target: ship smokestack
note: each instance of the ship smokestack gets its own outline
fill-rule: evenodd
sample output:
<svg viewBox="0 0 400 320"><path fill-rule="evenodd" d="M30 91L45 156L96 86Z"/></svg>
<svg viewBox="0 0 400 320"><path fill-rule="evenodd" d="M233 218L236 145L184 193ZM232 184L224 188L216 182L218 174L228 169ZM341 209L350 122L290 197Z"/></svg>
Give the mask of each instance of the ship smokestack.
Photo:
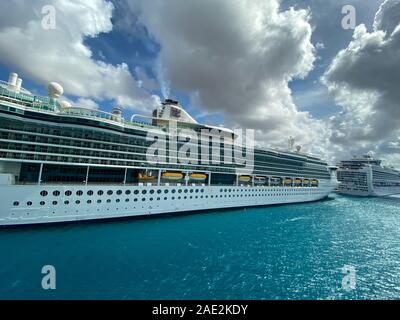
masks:
<svg viewBox="0 0 400 320"><path fill-rule="evenodd" d="M17 85L18 75L17 73L12 72L11 74L10 72L8 84L9 84L9 89L13 90L15 89Z"/></svg>
<svg viewBox="0 0 400 320"><path fill-rule="evenodd" d="M18 78L16 84L16 91L19 92L20 92L22 84L22 79L20 78Z"/></svg>

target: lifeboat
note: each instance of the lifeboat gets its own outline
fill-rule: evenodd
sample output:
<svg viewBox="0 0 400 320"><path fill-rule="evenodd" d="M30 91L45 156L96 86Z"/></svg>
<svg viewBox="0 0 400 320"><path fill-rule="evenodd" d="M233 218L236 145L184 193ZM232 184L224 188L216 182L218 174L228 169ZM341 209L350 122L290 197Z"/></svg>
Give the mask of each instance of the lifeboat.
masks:
<svg viewBox="0 0 400 320"><path fill-rule="evenodd" d="M292 185L293 180L291 178L287 178L284 180L284 184L287 185Z"/></svg>
<svg viewBox="0 0 400 320"><path fill-rule="evenodd" d="M271 185L272 185L276 186L281 184L281 178L277 177L272 177L271 180Z"/></svg>
<svg viewBox="0 0 400 320"><path fill-rule="evenodd" d="M260 185L266 184L268 182L268 178L260 176L256 176L254 179L254 183Z"/></svg>
<svg viewBox="0 0 400 320"><path fill-rule="evenodd" d="M243 182L247 183L251 181L251 177L249 176L240 176L239 178L239 182Z"/></svg>
<svg viewBox="0 0 400 320"><path fill-rule="evenodd" d="M296 178L294 182L295 186L301 186L302 184L302 179L298 178Z"/></svg>
<svg viewBox="0 0 400 320"><path fill-rule="evenodd" d="M200 182L204 182L206 180L207 176L206 174L197 173L193 173L189 175L190 180Z"/></svg>
<svg viewBox="0 0 400 320"><path fill-rule="evenodd" d="M162 174L162 179L172 181L178 181L182 180L183 176L183 174L178 172L165 172L163 173Z"/></svg>
<svg viewBox="0 0 400 320"><path fill-rule="evenodd" d="M139 181L153 181L157 179L157 177L151 172L141 172L138 177L139 179Z"/></svg>

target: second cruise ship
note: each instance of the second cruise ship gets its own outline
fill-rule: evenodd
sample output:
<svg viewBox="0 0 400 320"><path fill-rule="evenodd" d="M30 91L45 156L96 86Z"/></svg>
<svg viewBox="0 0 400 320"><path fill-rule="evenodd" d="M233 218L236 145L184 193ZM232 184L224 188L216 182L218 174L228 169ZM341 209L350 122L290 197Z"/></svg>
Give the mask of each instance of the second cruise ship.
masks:
<svg viewBox="0 0 400 320"><path fill-rule="evenodd" d="M187 113L177 101L167 100L155 110L151 116L133 116L130 121L123 118L121 108L114 108L110 113L98 110L72 106L69 102L59 99L64 90L58 83L49 83L47 96L37 96L21 87L22 80L13 72L7 82L0 82L0 204L0 225L15 225L114 218L226 208L305 202L323 199L337 186L335 168L330 168L325 161L297 150L252 149L251 153L254 163L251 170L227 159L232 149L225 149L218 135L227 136L228 146L236 145L237 135L228 129L200 124ZM171 122L176 129L175 136L188 131L196 133L206 132L206 139L179 138L173 148L165 141L171 138ZM158 137L160 148L157 153L164 156L164 161L149 161L148 152L155 140L148 137ZM190 148L192 161L180 161L182 148L184 155ZM221 153L214 153L214 149L222 149ZM245 150L239 146L240 153Z"/></svg>
<svg viewBox="0 0 400 320"><path fill-rule="evenodd" d="M400 194L400 172L392 168L382 166L382 160L375 159L370 155L366 155L359 157L357 156L350 160L340 162L338 172L338 177L339 183L338 192L342 194L361 196L386 196Z"/></svg>

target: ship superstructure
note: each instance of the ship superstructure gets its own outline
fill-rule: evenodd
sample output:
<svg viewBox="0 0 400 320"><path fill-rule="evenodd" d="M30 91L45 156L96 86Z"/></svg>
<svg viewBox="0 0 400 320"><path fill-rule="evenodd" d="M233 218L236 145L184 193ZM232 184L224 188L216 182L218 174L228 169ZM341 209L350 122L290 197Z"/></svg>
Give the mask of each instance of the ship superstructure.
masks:
<svg viewBox="0 0 400 320"><path fill-rule="evenodd" d="M338 179L340 183L338 189L338 193L360 196L384 196L400 194L400 172L392 168L382 166L382 160L375 159L370 155L365 155L361 156L356 156L350 160L340 162L338 172Z"/></svg>
<svg viewBox="0 0 400 320"><path fill-rule="evenodd" d="M334 168L329 168L324 160L300 152L300 148L294 150L252 149L253 166L251 170L243 165L227 161L227 152L214 153L214 149L222 149L222 142L233 145L238 137L232 130L197 123L177 101L168 99L149 116L133 115L129 122L122 116L123 108L115 107L110 113L76 106L60 99L64 90L58 83L49 83L47 97L35 95L21 87L22 80L13 72L8 82L0 82L0 202L0 225L14 225L125 217L167 213L314 201L324 198L336 187L337 182ZM154 162L149 160L149 150L154 142L149 136L157 138L159 142L171 142L171 126L179 134L187 131L207 134L198 140L186 135L186 140L176 140L176 146L172 148L170 143L164 143L158 153L164 155L163 160ZM179 161L182 155L178 149L187 146L192 150L190 161ZM221 141L212 139L219 134L224 137Z"/></svg>

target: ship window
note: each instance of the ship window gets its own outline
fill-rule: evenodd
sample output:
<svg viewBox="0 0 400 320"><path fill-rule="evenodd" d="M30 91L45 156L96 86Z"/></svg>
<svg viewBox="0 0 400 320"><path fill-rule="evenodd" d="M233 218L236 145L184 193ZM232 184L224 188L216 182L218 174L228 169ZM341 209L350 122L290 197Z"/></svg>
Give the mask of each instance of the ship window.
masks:
<svg viewBox="0 0 400 320"><path fill-rule="evenodd" d="M122 194L122 190L118 190L116 193L118 194L116 195L121 195Z"/></svg>
<svg viewBox="0 0 400 320"><path fill-rule="evenodd" d="M120 201L120 199L116 199L116 202L119 203Z"/></svg>
<svg viewBox="0 0 400 320"><path fill-rule="evenodd" d="M182 189L180 189L179 188L178 193L182 193Z"/></svg>
<svg viewBox="0 0 400 320"><path fill-rule="evenodd" d="M165 194L168 194L169 191L166 189L164 191Z"/></svg>
<svg viewBox="0 0 400 320"><path fill-rule="evenodd" d="M60 195L60 191L53 191L53 196L59 196Z"/></svg>
<svg viewBox="0 0 400 320"><path fill-rule="evenodd" d="M112 195L113 193L113 191L112 190L108 190L107 193L108 195Z"/></svg>
<svg viewBox="0 0 400 320"><path fill-rule="evenodd" d="M163 192L161 190L157 190L157 194L161 194Z"/></svg>
<svg viewBox="0 0 400 320"><path fill-rule="evenodd" d="M65 203L63 204L68 205L69 203L69 201L67 200L63 202Z"/></svg>
<svg viewBox="0 0 400 320"><path fill-rule="evenodd" d="M90 204L93 202L91 200L87 200L87 203Z"/></svg>
<svg viewBox="0 0 400 320"><path fill-rule="evenodd" d="M41 200L40 205L44 206L42 205L45 205L45 203L46 202L42 201Z"/></svg>
<svg viewBox="0 0 400 320"><path fill-rule="evenodd" d="M102 195L105 193L101 190L100 190L96 193L101 196Z"/></svg>
<svg viewBox="0 0 400 320"><path fill-rule="evenodd" d="M148 192L145 190L143 190L142 193L144 195Z"/></svg>
<svg viewBox="0 0 400 320"><path fill-rule="evenodd" d="M19 206L19 202L17 201L16 201L12 204L15 206Z"/></svg>
<svg viewBox="0 0 400 320"><path fill-rule="evenodd" d="M76 193L77 196L82 196L83 195L83 191L82 190L78 190Z"/></svg>
<svg viewBox="0 0 400 320"><path fill-rule="evenodd" d="M72 195L72 191L68 190L65 192L66 197L67 196L71 196Z"/></svg>
<svg viewBox="0 0 400 320"><path fill-rule="evenodd" d="M135 197L134 202L137 202L139 200L136 198Z"/></svg>
<svg viewBox="0 0 400 320"><path fill-rule="evenodd" d="M76 204L80 204L80 200L76 200L75 202Z"/></svg>
<svg viewBox="0 0 400 320"><path fill-rule="evenodd" d="M142 198L143 203L146 199L144 198Z"/></svg>
<svg viewBox="0 0 400 320"><path fill-rule="evenodd" d="M110 203L111 201L111 199L107 199L107 203Z"/></svg>
<svg viewBox="0 0 400 320"><path fill-rule="evenodd" d="M92 195L95 193L91 190L90 189L87 193L87 195L91 196Z"/></svg>
<svg viewBox="0 0 400 320"><path fill-rule="evenodd" d="M28 206L32 206L32 202L30 201L28 201L27 204Z"/></svg>
<svg viewBox="0 0 400 320"><path fill-rule="evenodd" d="M177 192L176 191L174 188L172 191L173 194Z"/></svg>
<svg viewBox="0 0 400 320"><path fill-rule="evenodd" d="M135 195L139 194L139 192L140 191L136 190L134 192Z"/></svg>
<svg viewBox="0 0 400 320"><path fill-rule="evenodd" d="M57 205L59 203L57 201L53 201L52 203L53 205Z"/></svg>
<svg viewBox="0 0 400 320"><path fill-rule="evenodd" d="M99 198L99 200L97 200L97 203L101 203L102 202Z"/></svg>
<svg viewBox="0 0 400 320"><path fill-rule="evenodd" d="M126 190L125 194L128 195L132 194L131 193L131 191L130 190Z"/></svg>
<svg viewBox="0 0 400 320"><path fill-rule="evenodd" d="M127 198L126 197L125 202L129 202L129 198Z"/></svg>
<svg viewBox="0 0 400 320"><path fill-rule="evenodd" d="M150 190L150 194L154 194L155 191L154 190Z"/></svg>
<svg viewBox="0 0 400 320"><path fill-rule="evenodd" d="M48 192L44 190L40 192L40 195L44 197L48 195Z"/></svg>

